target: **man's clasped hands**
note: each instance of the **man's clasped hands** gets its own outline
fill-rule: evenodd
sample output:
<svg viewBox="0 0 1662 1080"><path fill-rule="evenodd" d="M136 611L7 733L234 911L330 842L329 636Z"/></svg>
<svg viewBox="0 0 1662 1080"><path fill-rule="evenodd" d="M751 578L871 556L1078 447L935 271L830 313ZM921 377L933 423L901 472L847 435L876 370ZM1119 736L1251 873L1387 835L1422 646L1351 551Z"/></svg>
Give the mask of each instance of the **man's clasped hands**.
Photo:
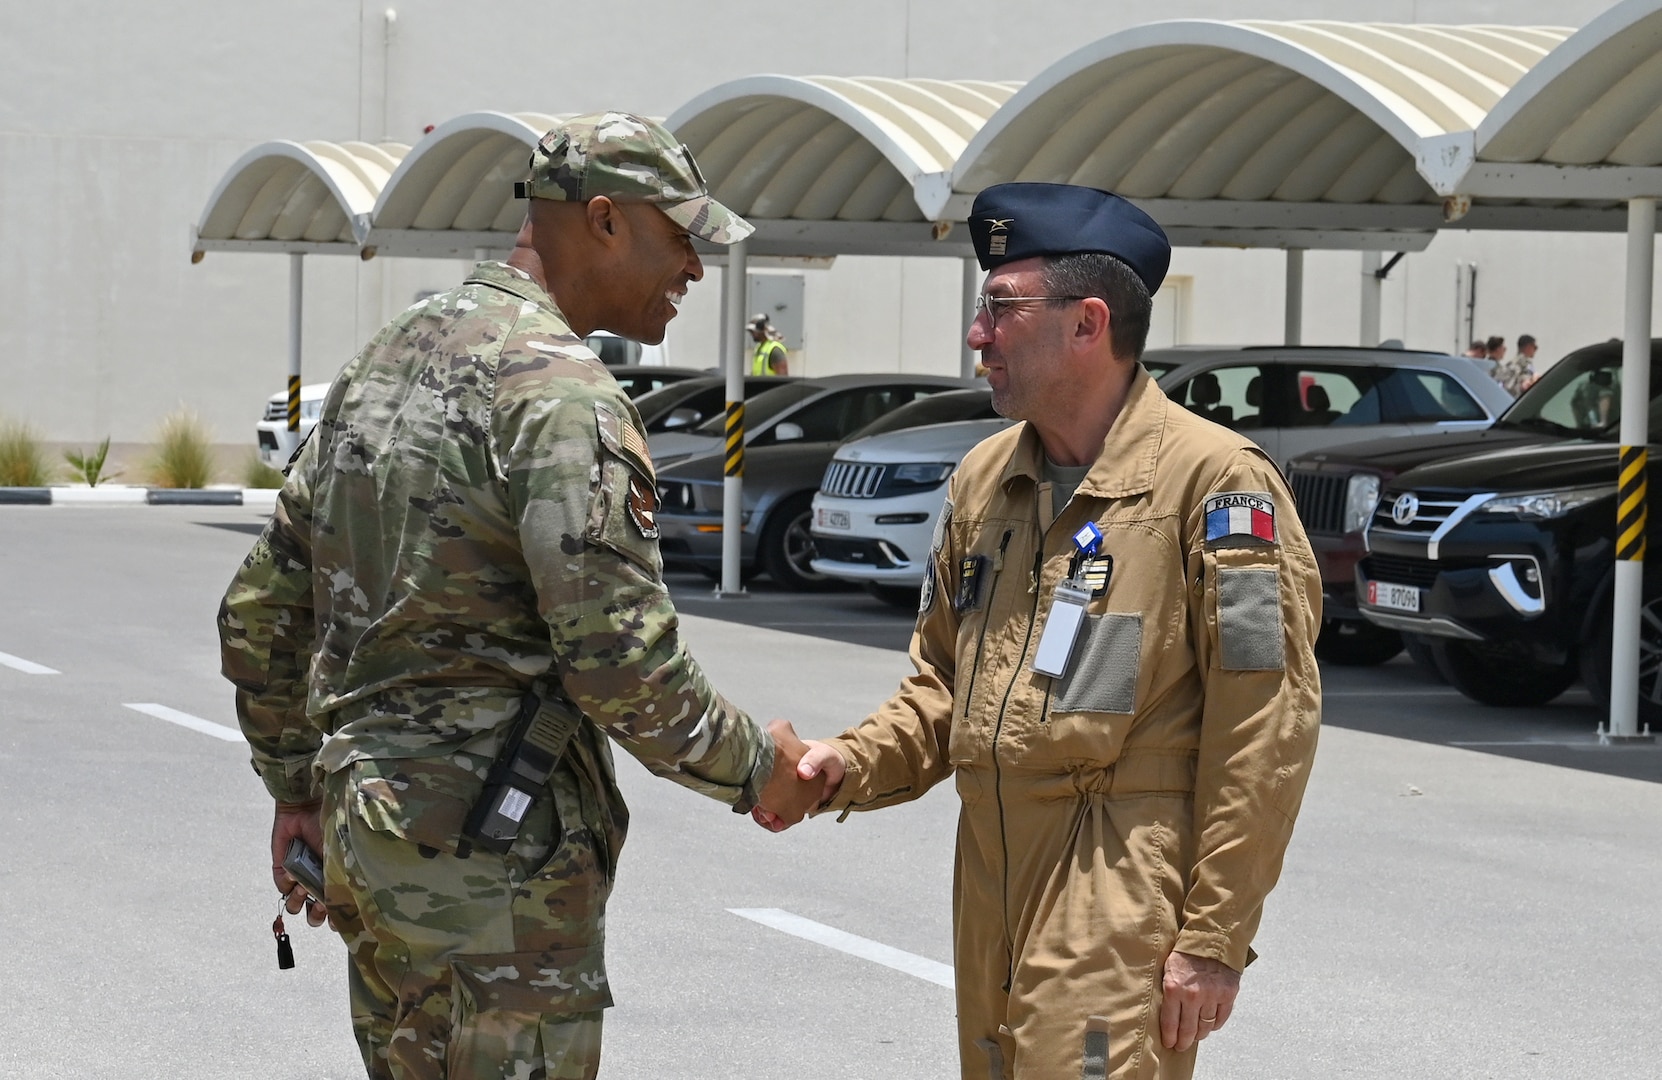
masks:
<svg viewBox="0 0 1662 1080"><path fill-rule="evenodd" d="M750 815L757 823L773 832L780 832L799 822L810 812L824 805L838 792L847 766L840 753L827 743L799 738L788 721L774 719L766 727L774 742L775 754L772 773Z"/></svg>

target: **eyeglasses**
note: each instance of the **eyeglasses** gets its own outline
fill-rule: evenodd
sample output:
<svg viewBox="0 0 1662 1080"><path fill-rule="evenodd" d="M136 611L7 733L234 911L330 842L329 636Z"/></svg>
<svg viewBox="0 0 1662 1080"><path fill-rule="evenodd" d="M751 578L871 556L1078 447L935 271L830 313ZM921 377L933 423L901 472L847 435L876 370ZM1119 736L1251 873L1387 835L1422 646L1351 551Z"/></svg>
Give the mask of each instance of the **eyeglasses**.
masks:
<svg viewBox="0 0 1662 1080"><path fill-rule="evenodd" d="M983 310L989 315L989 327L996 328L999 306L1006 308L1012 305L1023 303L1052 302L1074 302L1089 298L1085 296L1008 296L979 293L976 298L974 307L978 317Z"/></svg>

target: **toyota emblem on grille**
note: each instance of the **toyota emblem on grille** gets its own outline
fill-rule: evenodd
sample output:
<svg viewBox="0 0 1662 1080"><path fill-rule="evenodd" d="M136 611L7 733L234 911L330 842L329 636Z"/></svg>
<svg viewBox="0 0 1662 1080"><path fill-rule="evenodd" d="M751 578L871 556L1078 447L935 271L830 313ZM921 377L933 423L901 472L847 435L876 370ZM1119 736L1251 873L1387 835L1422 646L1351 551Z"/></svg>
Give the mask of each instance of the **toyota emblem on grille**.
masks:
<svg viewBox="0 0 1662 1080"><path fill-rule="evenodd" d="M1418 512L1420 502L1412 493L1404 493L1392 504L1391 515L1393 522L1400 526L1406 526L1414 520Z"/></svg>

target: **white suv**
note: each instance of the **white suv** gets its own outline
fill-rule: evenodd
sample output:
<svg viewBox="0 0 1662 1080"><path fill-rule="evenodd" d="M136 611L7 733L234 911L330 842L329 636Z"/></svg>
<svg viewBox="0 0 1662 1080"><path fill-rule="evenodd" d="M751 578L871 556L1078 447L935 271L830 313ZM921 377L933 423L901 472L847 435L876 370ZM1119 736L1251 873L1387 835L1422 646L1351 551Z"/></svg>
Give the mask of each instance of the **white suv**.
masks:
<svg viewBox="0 0 1662 1080"><path fill-rule="evenodd" d="M1015 422L999 418L930 425L854 440L839 447L813 503L814 570L825 575L863 583L874 596L898 606L915 606L928 563L935 523L942 508L945 482L971 447Z"/></svg>
<svg viewBox="0 0 1662 1080"><path fill-rule="evenodd" d="M296 433L288 430L287 417L287 392L280 392L269 397L262 419L255 425L259 457L266 465L282 470L288 463L300 442L316 425L324 399L330 387L329 383L304 384L300 390L299 429Z"/></svg>

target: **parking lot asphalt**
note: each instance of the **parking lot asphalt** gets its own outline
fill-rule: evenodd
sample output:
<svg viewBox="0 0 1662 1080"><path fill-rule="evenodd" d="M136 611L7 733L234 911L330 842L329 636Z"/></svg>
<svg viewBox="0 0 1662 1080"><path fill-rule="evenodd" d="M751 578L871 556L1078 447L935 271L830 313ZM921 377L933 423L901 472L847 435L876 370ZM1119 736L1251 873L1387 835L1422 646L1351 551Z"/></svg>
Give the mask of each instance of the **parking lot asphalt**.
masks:
<svg viewBox="0 0 1662 1080"><path fill-rule="evenodd" d="M269 928L275 905L264 845L271 810L235 732L229 687L220 679L212 614L259 521L249 508L0 507L0 795L10 850L0 864L0 937L10 962L0 969L8 1032L0 1042L0 1077L339 1078L361 1075L347 1021L343 950L327 932L291 928L300 967L278 972ZM1657 894L1662 761L1656 748L1598 748L1592 734L1600 717L1579 688L1541 710L1494 710L1472 704L1401 659L1375 669L1324 668L1324 733L1306 804L1231 1025L1204 1046L1197 1075L1207 1080L1357 1077L1653 1077L1662 1054L1652 1003L1662 995L1662 948L1648 922ZM913 804L771 836L617 754L634 821L609 915L609 969L618 1005L608 1013L604 1077L956 1077L950 973L952 792L939 788ZM758 717L787 716L808 736L832 734L878 705L905 673L910 616L853 591L794 597L755 583L748 599L716 600L700 576L672 576L687 639L719 689Z"/></svg>

